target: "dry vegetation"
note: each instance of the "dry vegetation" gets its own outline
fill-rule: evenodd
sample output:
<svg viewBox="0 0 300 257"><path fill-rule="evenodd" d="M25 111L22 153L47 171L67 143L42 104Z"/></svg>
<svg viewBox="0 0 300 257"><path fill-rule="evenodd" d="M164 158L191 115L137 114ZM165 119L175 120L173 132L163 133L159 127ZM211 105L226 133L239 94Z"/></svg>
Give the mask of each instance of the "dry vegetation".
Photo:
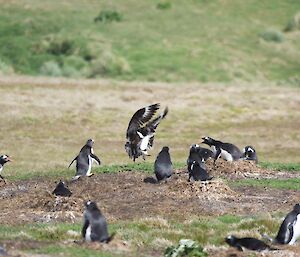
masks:
<svg viewBox="0 0 300 257"><path fill-rule="evenodd" d="M189 146L193 143L200 142L201 136L208 135L233 143L241 147L251 144L256 147L260 160L278 162L299 162L300 93L298 88L288 87L279 87L270 83L233 83L228 85L212 83L202 84L180 84L129 82L118 82L97 80L68 80L18 77L0 77L1 132L3 136L1 142L1 151L14 156L15 163L6 167L8 176L21 172L48 171L52 169L66 167L87 139L91 137L96 140L95 151L101 158L104 164L125 163L129 161L124 150L125 133L130 117L137 109L150 103L160 102L163 106L168 105L170 110L169 114L158 129L155 146L151 152L153 156L148 159L152 162L163 145L169 145L174 162L185 162Z"/></svg>

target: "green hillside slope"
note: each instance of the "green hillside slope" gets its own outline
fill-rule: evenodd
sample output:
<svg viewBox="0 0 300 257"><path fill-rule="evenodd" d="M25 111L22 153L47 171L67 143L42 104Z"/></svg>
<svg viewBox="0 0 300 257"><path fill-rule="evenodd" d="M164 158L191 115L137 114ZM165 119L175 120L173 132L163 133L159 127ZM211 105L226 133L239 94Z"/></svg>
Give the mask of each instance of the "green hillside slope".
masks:
<svg viewBox="0 0 300 257"><path fill-rule="evenodd" d="M297 15L300 11L300 1L283 0L184 0L164 1L152 0L142 1L138 0L116 1L102 0L98 1L60 0L28 0L8 1L0 0L0 71L5 74L14 73L37 75L76 77L109 77L128 80L172 81L229 81L237 79L254 81L263 79L281 81L292 80L299 84L300 51L300 33ZM289 32L283 32L287 25Z"/></svg>

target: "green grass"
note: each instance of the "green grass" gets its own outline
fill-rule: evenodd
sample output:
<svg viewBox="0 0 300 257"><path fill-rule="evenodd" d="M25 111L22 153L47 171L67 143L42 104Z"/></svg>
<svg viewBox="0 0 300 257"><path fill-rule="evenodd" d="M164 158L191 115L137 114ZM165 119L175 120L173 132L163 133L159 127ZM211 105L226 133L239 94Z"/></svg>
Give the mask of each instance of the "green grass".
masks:
<svg viewBox="0 0 300 257"><path fill-rule="evenodd" d="M300 171L300 163L285 163L267 162L260 162L259 165L260 166L263 168L272 169L272 170L285 171L292 171L290 172L296 171Z"/></svg>
<svg viewBox="0 0 300 257"><path fill-rule="evenodd" d="M109 223L109 228L110 232L116 232L114 241L125 241L129 248L126 252L116 249L114 245L104 250L97 250L81 245L75 244L72 240L80 240L81 223L71 224L33 224L14 226L2 225L0 228L0 242L9 240L10 241L20 240L36 242L35 247L27 246L26 251L44 254L49 254L54 256L61 253L65 256L93 256L97 253L97 256L136 256L137 252L141 256L152 256L147 252L154 252L162 254L167 247L178 243L180 239L186 238L194 240L203 246L209 244L213 244L217 246L224 245L224 238L229 234L242 234L250 236L259 236L259 233L267 233L271 235L275 234L281 221L279 216L269 218L238 216L227 215L214 218L210 217L190 217L185 221L180 222L173 220L168 220L160 218L147 218L130 221L118 221ZM73 230L73 234L69 233Z"/></svg>
<svg viewBox="0 0 300 257"><path fill-rule="evenodd" d="M289 179L245 179L231 182L229 183L233 186L248 186L263 187L279 189L299 190L300 188L300 178L291 178Z"/></svg>
<svg viewBox="0 0 300 257"><path fill-rule="evenodd" d="M107 0L82 2L78 0L47 0L42 3L37 0L21 0L15 2L1 1L0 34L0 61L7 67L11 66L16 73L38 75L42 72L47 74L79 77L110 77L125 80L172 81L219 81L226 82L236 79L247 80L255 80L259 77L271 80L281 80L286 81L291 77L298 77L299 57L299 35L291 33L286 35L286 40L280 44L287 52L269 42L261 42L259 35L270 28L281 30L300 8L299 1L264 0L202 1L189 0L185 1L175 0L171 2L159 1L142 1L136 0L112 2ZM75 57L82 63L81 67L66 61L71 57ZM45 64L50 62L51 66L45 70Z"/></svg>

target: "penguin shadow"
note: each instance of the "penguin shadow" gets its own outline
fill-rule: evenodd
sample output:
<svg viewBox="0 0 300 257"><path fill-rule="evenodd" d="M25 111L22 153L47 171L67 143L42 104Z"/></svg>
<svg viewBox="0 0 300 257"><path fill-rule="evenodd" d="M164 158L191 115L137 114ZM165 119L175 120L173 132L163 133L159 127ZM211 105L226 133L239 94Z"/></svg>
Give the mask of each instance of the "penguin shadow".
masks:
<svg viewBox="0 0 300 257"><path fill-rule="evenodd" d="M173 175L167 178L161 179L163 180L158 180L154 177L148 177L144 178L143 182L145 183L152 184L160 184L167 183L171 180L175 178L174 173Z"/></svg>
<svg viewBox="0 0 300 257"><path fill-rule="evenodd" d="M147 177L146 178L145 177L143 181L144 183L153 184L158 184L159 183L157 179L153 177Z"/></svg>

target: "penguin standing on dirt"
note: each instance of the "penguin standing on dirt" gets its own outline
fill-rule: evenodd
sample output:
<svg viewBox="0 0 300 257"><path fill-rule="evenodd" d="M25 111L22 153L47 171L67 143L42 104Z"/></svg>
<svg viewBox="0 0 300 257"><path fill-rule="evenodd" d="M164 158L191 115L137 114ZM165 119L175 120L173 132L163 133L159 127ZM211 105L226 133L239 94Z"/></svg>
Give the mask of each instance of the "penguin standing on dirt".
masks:
<svg viewBox="0 0 300 257"><path fill-rule="evenodd" d="M86 143L81 149L78 155L73 159L68 168L72 165L72 164L76 159L76 174L73 180L77 180L78 178L82 176L87 176L89 177L95 174L91 173L91 169L93 161L94 159L100 166L101 162L100 159L95 155L93 150L94 140L92 139L88 139Z"/></svg>
<svg viewBox="0 0 300 257"><path fill-rule="evenodd" d="M195 161L194 161L188 165L189 178L188 181L205 181L210 180L214 177L209 176L207 172L204 160L203 158L201 162Z"/></svg>
<svg viewBox="0 0 300 257"><path fill-rule="evenodd" d="M215 161L221 156L224 159L228 161L235 161L240 159L242 155L242 153L238 147L230 143L224 143L220 141L214 139L210 137L202 137L203 141L202 143L209 145L214 153L214 157Z"/></svg>
<svg viewBox="0 0 300 257"><path fill-rule="evenodd" d="M107 243L111 241L113 237L108 235L107 223L105 218L97 206L95 202L89 201L85 203L84 220L84 222L82 230L82 237L83 237L85 241L92 242L96 241L100 242Z"/></svg>
<svg viewBox="0 0 300 257"><path fill-rule="evenodd" d="M156 177L158 181L168 178L173 174L173 170L171 158L169 152L169 147L165 146L164 146L158 155L155 161L154 168Z"/></svg>
<svg viewBox="0 0 300 257"><path fill-rule="evenodd" d="M152 120L151 120L161 105L158 103L156 104L150 105L140 109L133 115L129 123L126 134L126 138L127 140L125 144L125 149L129 157L134 161L141 155L145 161L145 156L149 156L148 151L153 145L155 131L161 120L165 118L168 112L167 106L164 111L158 116Z"/></svg>
<svg viewBox="0 0 300 257"><path fill-rule="evenodd" d="M57 195L55 196L59 196L70 197L72 195L71 191L68 189L63 181L60 181L57 185L55 189L53 190L52 194Z"/></svg>
<svg viewBox="0 0 300 257"><path fill-rule="evenodd" d="M9 158L11 157L7 155L1 155L0 158L0 177L4 182L6 185L6 182L3 176L1 175L4 167L4 164L13 160Z"/></svg>
<svg viewBox="0 0 300 257"><path fill-rule="evenodd" d="M187 165L192 164L194 160L200 163L202 160L206 161L207 159L211 157L212 159L214 156L214 155L212 151L208 149L202 147L197 144L193 144L190 148L189 156L187 160Z"/></svg>
<svg viewBox="0 0 300 257"><path fill-rule="evenodd" d="M244 149L242 159L246 160L255 161L255 163L258 163L258 158L255 150L254 147L250 146L246 146Z"/></svg>
<svg viewBox="0 0 300 257"><path fill-rule="evenodd" d="M274 243L285 244L293 245L300 236L300 204L296 204L291 212L287 214L287 215L281 225L278 233L274 241Z"/></svg>
<svg viewBox="0 0 300 257"><path fill-rule="evenodd" d="M279 249L272 248L268 245L262 241L254 238L249 237L241 238L236 237L232 235L229 236L225 238L225 242L231 246L234 247L240 251L243 251L244 249L244 248L249 250L258 251L273 250L277 250Z"/></svg>

